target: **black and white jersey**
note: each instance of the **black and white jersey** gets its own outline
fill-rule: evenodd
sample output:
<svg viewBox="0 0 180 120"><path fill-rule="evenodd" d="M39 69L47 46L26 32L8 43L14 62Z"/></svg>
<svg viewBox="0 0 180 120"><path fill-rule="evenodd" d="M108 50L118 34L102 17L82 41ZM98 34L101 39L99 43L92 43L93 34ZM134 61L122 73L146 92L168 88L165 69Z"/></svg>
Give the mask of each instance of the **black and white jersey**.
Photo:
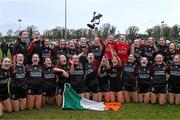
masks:
<svg viewBox="0 0 180 120"><path fill-rule="evenodd" d="M45 67L44 66L43 73L43 85L47 88L55 88L56 86L56 81L57 79L55 71L54 72L53 67L47 67L49 68Z"/></svg>
<svg viewBox="0 0 180 120"><path fill-rule="evenodd" d="M76 65L74 65L74 71L71 76L71 81L72 85L78 87L76 86L83 87L85 85L84 74L84 72L83 67L81 63L80 63Z"/></svg>
<svg viewBox="0 0 180 120"><path fill-rule="evenodd" d="M14 68L14 69L11 75L12 75L11 84L13 87L18 87L22 86L26 84L25 70L24 66L20 66L16 65Z"/></svg>
<svg viewBox="0 0 180 120"><path fill-rule="evenodd" d="M125 62L122 72L122 80L124 84L124 85L129 86L136 86L136 79L137 81L136 76L137 78L136 74L137 76L136 71L137 73L136 68L136 64L131 62L127 62L126 64Z"/></svg>
<svg viewBox="0 0 180 120"><path fill-rule="evenodd" d="M37 88L42 87L43 79L43 70L41 66L39 65L29 65L28 67L27 65L26 72L26 77L29 89L30 88L32 88L37 89L35 88L39 89Z"/></svg>
<svg viewBox="0 0 180 120"><path fill-rule="evenodd" d="M180 88L180 65L171 64L168 71L170 76L169 75L168 83L174 87L179 88Z"/></svg>
<svg viewBox="0 0 180 120"><path fill-rule="evenodd" d="M151 73L154 86L155 85L167 84L166 83L166 68L165 64L155 64L152 66Z"/></svg>

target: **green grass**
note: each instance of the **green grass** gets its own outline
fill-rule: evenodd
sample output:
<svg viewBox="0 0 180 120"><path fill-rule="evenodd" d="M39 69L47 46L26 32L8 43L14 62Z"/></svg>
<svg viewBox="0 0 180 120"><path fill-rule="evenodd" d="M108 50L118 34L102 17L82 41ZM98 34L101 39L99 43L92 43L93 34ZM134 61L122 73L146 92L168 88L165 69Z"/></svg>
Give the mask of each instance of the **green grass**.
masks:
<svg viewBox="0 0 180 120"><path fill-rule="evenodd" d="M1 61L3 57L2 56L2 52L0 48L0 61ZM8 57L11 58L11 55L9 49L8 52Z"/></svg>
<svg viewBox="0 0 180 120"><path fill-rule="evenodd" d="M97 111L83 110L85 111L69 110L62 110L59 108L55 106L47 106L38 110L25 111L10 113L6 113L3 117L3 119L27 119L25 120L32 119L60 119L58 120L65 119L80 119L87 120L100 119L105 120L124 119L150 119L148 120L157 119L180 119L180 106L172 105L168 105L162 106L158 105L144 104L127 103L122 106L122 107L118 112L108 111L99 112Z"/></svg>
<svg viewBox="0 0 180 120"><path fill-rule="evenodd" d="M148 120L157 119L180 119L180 106L172 105L166 104L168 105L162 106L161 106L157 104L154 105L150 104L139 104L131 103L127 103L122 106L122 107L118 112L108 111L99 112L97 111L83 110L85 111L69 110L62 110L59 108L55 106L48 106L44 107L39 110L35 110L27 111L29 110L24 111L9 113L4 113L4 116L1 118L0 119L26 119L24 120L33 119L60 119L58 120L65 119L72 119L81 120L79 119L88 120L98 119L105 120L124 119L150 119ZM2 58L2 54L0 50L0 61ZM8 52L8 56L10 56L10 52Z"/></svg>

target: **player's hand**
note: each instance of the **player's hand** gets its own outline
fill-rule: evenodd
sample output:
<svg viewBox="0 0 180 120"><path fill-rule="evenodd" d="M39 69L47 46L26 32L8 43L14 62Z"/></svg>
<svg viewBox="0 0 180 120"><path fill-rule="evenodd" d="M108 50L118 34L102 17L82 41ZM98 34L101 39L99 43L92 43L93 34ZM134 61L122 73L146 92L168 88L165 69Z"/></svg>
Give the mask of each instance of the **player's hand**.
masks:
<svg viewBox="0 0 180 120"><path fill-rule="evenodd" d="M72 59L69 59L70 64L73 65L74 63Z"/></svg>
<svg viewBox="0 0 180 120"><path fill-rule="evenodd" d="M38 39L33 39L33 42L36 42L37 40Z"/></svg>
<svg viewBox="0 0 180 120"><path fill-rule="evenodd" d="M63 77L64 75L67 79L69 76L69 74L65 71L63 71Z"/></svg>

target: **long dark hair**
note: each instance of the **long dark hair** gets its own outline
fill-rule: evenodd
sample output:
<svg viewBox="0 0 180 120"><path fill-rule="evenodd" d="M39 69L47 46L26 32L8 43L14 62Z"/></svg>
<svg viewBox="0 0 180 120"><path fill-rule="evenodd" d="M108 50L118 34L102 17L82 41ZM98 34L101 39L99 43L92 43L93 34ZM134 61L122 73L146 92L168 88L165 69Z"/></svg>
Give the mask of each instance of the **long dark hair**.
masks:
<svg viewBox="0 0 180 120"><path fill-rule="evenodd" d="M13 68L15 70L17 65L17 61L16 60L17 60L17 57L18 55L22 55L25 58L24 55L20 53L17 54L15 55L14 65L13 65ZM22 64L22 67L25 74L25 66L24 66L24 63ZM24 61L23 61L24 62Z"/></svg>
<svg viewBox="0 0 180 120"><path fill-rule="evenodd" d="M20 31L18 36L17 37L17 41L20 41L21 39L21 37L24 31L25 32L27 31L23 30L21 31Z"/></svg>

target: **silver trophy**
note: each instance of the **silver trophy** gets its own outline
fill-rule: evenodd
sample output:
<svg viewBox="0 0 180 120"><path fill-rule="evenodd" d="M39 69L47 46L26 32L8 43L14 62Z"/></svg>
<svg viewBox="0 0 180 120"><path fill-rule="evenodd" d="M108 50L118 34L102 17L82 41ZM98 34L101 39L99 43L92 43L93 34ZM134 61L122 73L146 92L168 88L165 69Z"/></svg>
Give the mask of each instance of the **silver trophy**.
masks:
<svg viewBox="0 0 180 120"><path fill-rule="evenodd" d="M92 29L96 28L94 27L100 24L100 19L103 15L99 13L94 12L93 15L93 17L91 21L89 21L93 24L87 24L88 27Z"/></svg>

